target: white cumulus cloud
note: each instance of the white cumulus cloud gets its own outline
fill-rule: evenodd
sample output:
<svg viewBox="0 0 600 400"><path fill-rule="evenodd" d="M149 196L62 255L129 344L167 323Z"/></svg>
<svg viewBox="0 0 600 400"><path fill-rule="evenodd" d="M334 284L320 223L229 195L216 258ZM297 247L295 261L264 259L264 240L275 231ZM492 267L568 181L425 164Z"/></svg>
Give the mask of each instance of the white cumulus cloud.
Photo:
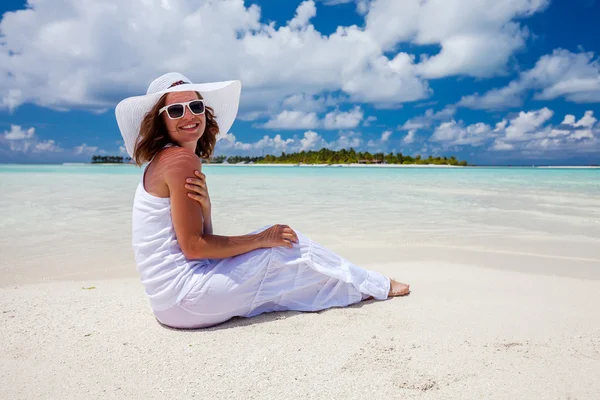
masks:
<svg viewBox="0 0 600 400"><path fill-rule="evenodd" d="M576 117L573 115L567 114L563 120L562 124L569 125L576 128L582 127L589 128L593 127L598 120L593 116L593 111L586 111L583 117L578 121L576 121Z"/></svg>
<svg viewBox="0 0 600 400"><path fill-rule="evenodd" d="M294 29L303 28L307 26L309 22L316 14L316 7L314 1L304 1L297 8L295 17L288 24L290 28Z"/></svg>
<svg viewBox="0 0 600 400"><path fill-rule="evenodd" d="M387 142L392 134L393 132L391 130L387 130L382 133L380 140L382 142Z"/></svg>
<svg viewBox="0 0 600 400"><path fill-rule="evenodd" d="M411 129L413 130L409 130L409 131L405 137L403 139L403 143L408 144L410 144L414 142L415 140L416 129Z"/></svg>
<svg viewBox="0 0 600 400"><path fill-rule="evenodd" d="M511 107L518 107L522 105L529 91L534 91L533 100L550 100L562 97L569 101L577 103L591 103L600 102L600 60L591 52L574 53L563 49L556 49L550 54L542 56L537 62L533 68L520 74L519 78L511 82L505 87L491 90L481 95L477 93L467 96L463 96L458 104L465 107L483 109L499 109Z"/></svg>
<svg viewBox="0 0 600 400"><path fill-rule="evenodd" d="M13 152L29 153L52 152L59 152L64 150L53 140L39 140L35 133L35 128L24 129L18 125L11 125L11 129L9 131L5 131L1 137L0 135L0 145L9 149Z"/></svg>
<svg viewBox="0 0 600 400"><path fill-rule="evenodd" d="M351 129L357 127L360 123L363 118L364 114L360 107L356 106L353 109L347 112L342 112L337 110L327 113L324 119L323 123L324 129Z"/></svg>
<svg viewBox="0 0 600 400"><path fill-rule="evenodd" d="M303 0L283 26L264 21L260 7L240 0L215 1L173 0L127 2L116 0L31 0L26 9L3 13L0 23L2 42L0 51L0 107L11 110L27 102L56 109L84 108L100 111L109 109L126 96L144 93L150 81L167 71L180 71L197 82L240 79L244 86L240 115L248 120L259 118L274 104L299 93L311 97L323 92L342 93L338 100L389 108L429 97L432 93L427 80L452 75L488 76L502 73L512 53L521 47L527 35L519 21L544 9L548 0L513 0L509 2L457 0L371 0L357 0L357 9L364 18L364 24L340 26L331 34L320 33L311 22L318 11L314 0ZM440 46L440 51L427 57L395 49L406 43ZM573 81L569 87L557 87L543 95L572 92L578 83ZM307 108L294 111L316 112ZM341 0L327 0L329 5Z"/></svg>
<svg viewBox="0 0 600 400"><path fill-rule="evenodd" d="M414 117L408 120L402 125L398 127L398 129L405 130L415 130L429 128L434 124L440 121L448 121L452 118L456 111L456 107L450 105L437 112L432 109L427 109L425 113L421 116Z"/></svg>
<svg viewBox="0 0 600 400"><path fill-rule="evenodd" d="M284 110L264 124L264 127L270 129L315 129L319 124L319 120L317 114L314 112L308 112Z"/></svg>
<svg viewBox="0 0 600 400"><path fill-rule="evenodd" d="M287 153L314 150L319 150L322 148L327 148L336 150L354 148L358 150L366 145L360 132L350 131L341 131L338 135L336 139L329 141L324 138L317 131L309 130L304 132L302 136L295 135L285 139L279 134L272 136L265 135L260 139L254 142L246 142L239 140L233 133L221 134L218 139L215 149L215 154L236 155L246 155L259 156L269 154L279 155L282 151Z"/></svg>
<svg viewBox="0 0 600 400"><path fill-rule="evenodd" d="M454 119L439 121L431 126L432 134L427 138L417 138L418 129L411 129L397 142L392 140L393 130L385 130L379 135L369 140L365 140L360 132L352 131L340 131L335 139L329 140L311 128L301 135L284 138L279 134L272 136L266 135L254 142L246 142L239 140L231 133L220 135L216 150L217 154L265 155L315 150L326 148L336 150L353 148L357 151L384 152L401 151L407 154L418 150L422 153L429 152L441 155L467 148L477 149L478 154L512 152L513 155L521 157L550 157L600 152L600 124L591 110L578 117L571 114L565 115L560 123L551 123L555 113L546 107L536 110L522 111L517 114L508 116L492 125L481 122L466 124L461 120ZM433 111L430 116L436 115Z"/></svg>
<svg viewBox="0 0 600 400"><path fill-rule="evenodd" d="M338 91L354 101L396 104L425 97L431 94L427 83L415 75L414 56L400 52L390 59L365 30L357 26L341 27L329 35L320 34L309 21L316 15L315 1L302 1L287 24L280 26L262 23L261 9L256 5L246 5L243 0L201 2L186 0L163 2L163 6L151 1L138 2L77 0L36 0L28 9L5 13L0 23L3 44L0 50L0 107L13 109L26 102L59 109L79 107L104 110L126 96L144 93L151 80L168 71L180 71L197 82L240 79L244 86L241 114L260 111L285 98L301 92L309 96L326 91Z"/></svg>
<svg viewBox="0 0 600 400"><path fill-rule="evenodd" d="M88 146L88 145L84 143L79 146L75 146L74 149L74 153L77 155L91 155L95 154L98 150L98 146Z"/></svg>
<svg viewBox="0 0 600 400"><path fill-rule="evenodd" d="M347 111L341 111L337 109L327 113L322 120L319 118L316 112L311 112L284 110L265 123L263 127L269 129L287 129L291 130L302 129L310 129L323 128L328 130L341 129L351 129L357 127L363 119L364 114L362 110L358 105Z"/></svg>
<svg viewBox="0 0 600 400"><path fill-rule="evenodd" d="M35 133L35 128L32 127L26 130L22 129L22 127L17 125L11 125L11 131L4 131L4 138L7 140L19 140L28 139L33 137Z"/></svg>
<svg viewBox="0 0 600 400"><path fill-rule="evenodd" d="M589 126L589 122L593 117L593 113L589 110L580 120L584 123L570 123L569 114L565 118L566 122L554 126L549 121L553 114L552 110L544 109L527 112L522 112L516 117L508 121L506 127L498 130L499 135L494 142L493 149L498 150L510 150L517 151L524 155L593 153L600 151L600 125Z"/></svg>
<svg viewBox="0 0 600 400"><path fill-rule="evenodd" d="M428 78L436 78L453 75L469 75L479 77L485 77L505 72L507 62L513 53L524 46L529 31L519 25L515 20L532 15L543 10L549 4L549 0L517 0L500 2L491 0L431 0L427 1L415 0L372 0L366 18L367 31L384 49L393 50L399 42L410 42L420 45L438 45L442 48L440 52L424 59L418 66L418 74Z"/></svg>
<svg viewBox="0 0 600 400"><path fill-rule="evenodd" d="M453 121L443 123L436 128L429 141L438 142L442 142L447 146L460 146L464 145L477 146L483 145L493 132L488 125L481 123L472 124L465 127L462 123L451 120Z"/></svg>
<svg viewBox="0 0 600 400"><path fill-rule="evenodd" d="M477 148L481 151L503 152L511 151L513 155L524 157L553 156L560 156L584 153L591 153L600 151L600 125L594 116L592 111L587 111L577 120L574 115L566 114L561 124L553 124L551 120L555 113L546 107L540 109L520 112L516 115L503 119L495 124L493 128L487 124L479 122L467 125L462 121L453 120L440 123L435 129L428 141L441 145L443 149L457 150L466 146Z"/></svg>

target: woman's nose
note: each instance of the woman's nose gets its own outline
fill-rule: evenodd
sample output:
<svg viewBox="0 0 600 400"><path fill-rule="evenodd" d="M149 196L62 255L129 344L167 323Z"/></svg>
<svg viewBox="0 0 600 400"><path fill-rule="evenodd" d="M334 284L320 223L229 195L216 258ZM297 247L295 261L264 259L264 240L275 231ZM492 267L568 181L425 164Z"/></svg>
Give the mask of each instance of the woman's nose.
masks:
<svg viewBox="0 0 600 400"><path fill-rule="evenodd" d="M185 105L184 109L184 113L183 117L185 118L187 117L192 118L194 115L189 108L189 105Z"/></svg>

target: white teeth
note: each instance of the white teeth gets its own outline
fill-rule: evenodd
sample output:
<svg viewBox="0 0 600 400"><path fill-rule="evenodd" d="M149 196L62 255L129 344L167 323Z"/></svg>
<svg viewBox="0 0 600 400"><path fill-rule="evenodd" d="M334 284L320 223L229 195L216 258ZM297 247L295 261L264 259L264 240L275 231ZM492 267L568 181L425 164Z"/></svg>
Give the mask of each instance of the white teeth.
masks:
<svg viewBox="0 0 600 400"><path fill-rule="evenodd" d="M182 129L189 129L194 128L198 125L196 124L190 124L192 125L183 126Z"/></svg>

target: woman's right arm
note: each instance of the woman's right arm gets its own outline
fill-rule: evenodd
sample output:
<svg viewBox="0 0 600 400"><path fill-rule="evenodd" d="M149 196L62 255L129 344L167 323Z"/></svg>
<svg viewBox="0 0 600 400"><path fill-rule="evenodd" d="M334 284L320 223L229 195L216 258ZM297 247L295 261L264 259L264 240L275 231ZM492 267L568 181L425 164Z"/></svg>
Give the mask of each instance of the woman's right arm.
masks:
<svg viewBox="0 0 600 400"><path fill-rule="evenodd" d="M291 247L291 242L297 242L297 237L289 227L281 226L275 226L257 234L238 236L222 236L204 233L203 226L202 206L187 195L189 191L185 188L186 178L194 175L194 171L202 169L200 159L192 152L183 148L173 148L166 150L160 161L164 169L163 176L170 192L172 218L177 239L184 254L188 259L222 259L246 253L259 248L282 246Z"/></svg>

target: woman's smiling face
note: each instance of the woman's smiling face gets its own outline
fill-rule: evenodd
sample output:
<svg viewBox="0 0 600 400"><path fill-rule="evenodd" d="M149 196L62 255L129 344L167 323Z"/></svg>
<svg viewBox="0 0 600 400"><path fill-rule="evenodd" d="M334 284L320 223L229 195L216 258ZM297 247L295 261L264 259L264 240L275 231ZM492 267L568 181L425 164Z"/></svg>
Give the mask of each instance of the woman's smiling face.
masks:
<svg viewBox="0 0 600 400"><path fill-rule="evenodd" d="M162 113L163 121L171 139L172 140L182 146L186 143L197 143L198 139L203 135L206 125L205 114L194 115L190 110L187 104L184 109L184 114L181 118L175 119L169 118L166 111ZM181 103L199 99L197 92L187 91L185 92L174 92L168 93L165 102L165 107L175 103Z"/></svg>

